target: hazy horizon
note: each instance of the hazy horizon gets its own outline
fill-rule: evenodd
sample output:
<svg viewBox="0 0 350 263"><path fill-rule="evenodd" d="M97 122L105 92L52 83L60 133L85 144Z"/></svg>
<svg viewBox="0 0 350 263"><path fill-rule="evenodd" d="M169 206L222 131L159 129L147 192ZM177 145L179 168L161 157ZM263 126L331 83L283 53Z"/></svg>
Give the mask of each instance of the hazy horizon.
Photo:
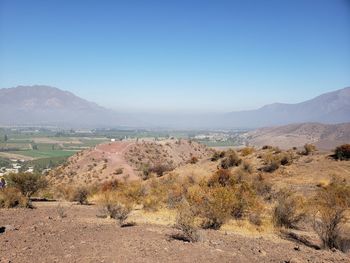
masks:
<svg viewBox="0 0 350 263"><path fill-rule="evenodd" d="M350 35L348 31L350 23L350 3L344 0L328 1L295 1L289 2L272 0L267 3L259 1L146 1L105 1L101 4L93 1L14 1L0 0L0 88L7 88L23 85L47 85L70 91L76 95L105 107L123 112L170 113L187 113L226 112L255 109L270 103L298 103L328 92L350 86Z"/></svg>

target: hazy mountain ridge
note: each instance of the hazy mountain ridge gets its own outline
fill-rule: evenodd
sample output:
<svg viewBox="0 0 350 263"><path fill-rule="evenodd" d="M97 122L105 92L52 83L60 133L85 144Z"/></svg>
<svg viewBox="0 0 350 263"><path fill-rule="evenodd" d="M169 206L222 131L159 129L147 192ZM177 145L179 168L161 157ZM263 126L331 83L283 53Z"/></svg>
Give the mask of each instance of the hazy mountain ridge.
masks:
<svg viewBox="0 0 350 263"><path fill-rule="evenodd" d="M236 112L227 113L227 117L233 126L238 125L249 127L258 127L279 125L283 125L292 123L311 122L331 123L332 124L346 122L350 122L350 87L323 94L312 99L300 103L292 104L276 103L264 106L256 110Z"/></svg>
<svg viewBox="0 0 350 263"><path fill-rule="evenodd" d="M47 86L20 86L13 88L0 89L0 125L54 125L66 127L118 127L123 126L143 128L195 129L207 129L256 128L306 122L318 122L332 124L350 122L350 87L324 94L307 101L295 104L276 103L264 106L256 110L240 111L223 114L216 113L208 114L152 114L142 113L126 114L107 109L78 97L70 92Z"/></svg>
<svg viewBox="0 0 350 263"><path fill-rule="evenodd" d="M18 87L6 89L0 89L0 109L2 113L0 117L0 124L11 125L19 125L23 124L34 125L56 125L77 127L78 126L84 126L105 125L105 123L121 123L120 116L116 113L79 97L70 92L47 86L18 86Z"/></svg>

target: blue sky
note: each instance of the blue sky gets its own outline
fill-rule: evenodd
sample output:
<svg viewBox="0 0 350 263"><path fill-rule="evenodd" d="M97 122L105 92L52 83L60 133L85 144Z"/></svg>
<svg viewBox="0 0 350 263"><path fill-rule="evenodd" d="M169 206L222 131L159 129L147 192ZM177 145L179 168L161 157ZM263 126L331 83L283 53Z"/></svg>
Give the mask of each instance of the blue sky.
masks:
<svg viewBox="0 0 350 263"><path fill-rule="evenodd" d="M36 0L30 1L0 0L0 87L5 88L20 85L44 84L71 91L77 95L105 106L123 111L226 111L257 108L265 104L276 102L299 102L325 92L350 86L350 0L244 0L218 1L164 0L160 1L144 0L106 1L88 0L80 1Z"/></svg>

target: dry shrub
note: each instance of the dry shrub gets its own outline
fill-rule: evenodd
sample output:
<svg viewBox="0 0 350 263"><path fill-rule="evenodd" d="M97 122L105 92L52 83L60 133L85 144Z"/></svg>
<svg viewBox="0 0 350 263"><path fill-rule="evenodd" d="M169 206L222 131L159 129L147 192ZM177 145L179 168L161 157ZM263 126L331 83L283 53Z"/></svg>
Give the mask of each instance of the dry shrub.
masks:
<svg viewBox="0 0 350 263"><path fill-rule="evenodd" d="M252 183L252 188L254 189L255 193L262 197L266 200L270 200L271 198L271 192L272 188L271 184L267 182L261 174L260 174L253 178Z"/></svg>
<svg viewBox="0 0 350 263"><path fill-rule="evenodd" d="M261 226L262 224L261 214L257 212L252 212L254 213L250 213L248 218L250 223L255 225L257 226Z"/></svg>
<svg viewBox="0 0 350 263"><path fill-rule="evenodd" d="M117 168L114 172L113 174L118 175L123 174L123 168Z"/></svg>
<svg viewBox="0 0 350 263"><path fill-rule="evenodd" d="M271 173L278 169L281 165L286 166L286 165L290 165L293 161L294 157L292 151L284 152L281 151L277 153L269 152L263 155L262 154L262 159L265 165L261 168L262 171Z"/></svg>
<svg viewBox="0 0 350 263"><path fill-rule="evenodd" d="M242 162L242 168L245 172L249 173L249 174L253 172L253 167L251 163L251 162L245 160L245 161Z"/></svg>
<svg viewBox="0 0 350 263"><path fill-rule="evenodd" d="M7 187L7 188L0 190L0 208L4 208L23 207L30 207L30 204L28 199L17 189L13 187Z"/></svg>
<svg viewBox="0 0 350 263"><path fill-rule="evenodd" d="M273 212L273 217L274 225L278 227L296 228L298 223L305 217L304 206L304 201L302 197L297 195L289 190L283 189L278 193L277 198L277 202Z"/></svg>
<svg viewBox="0 0 350 263"><path fill-rule="evenodd" d="M122 226L126 225L125 222L129 215L132 209L130 205L126 205L121 202L118 197L117 193L116 193L112 191L108 191L103 193L102 194L98 200L98 204L103 217L112 218L112 219L116 219L119 225Z"/></svg>
<svg viewBox="0 0 350 263"><path fill-rule="evenodd" d="M192 156L188 162L188 163L193 164L195 164L199 161L197 157L193 156Z"/></svg>
<svg viewBox="0 0 350 263"><path fill-rule="evenodd" d="M223 151L215 151L210 159L212 161L216 161L224 157L225 156L225 152Z"/></svg>
<svg viewBox="0 0 350 263"><path fill-rule="evenodd" d="M118 189L121 185L121 182L117 180L111 180L113 181L104 182L101 187L101 190L102 192L114 190Z"/></svg>
<svg viewBox="0 0 350 263"><path fill-rule="evenodd" d="M204 228L218 229L231 218L239 219L246 215L248 210L254 208L258 202L255 194L249 183L245 181L245 179L237 175L238 171L234 174L229 171L224 169L220 169L211 176L208 180L204 180L188 188L185 196L193 210L201 221L201 227Z"/></svg>
<svg viewBox="0 0 350 263"><path fill-rule="evenodd" d="M350 158L350 144L344 144L337 147L336 147L335 151L334 158L340 160L349 160Z"/></svg>
<svg viewBox="0 0 350 263"><path fill-rule="evenodd" d="M221 168L226 169L230 168L231 167L238 166L240 165L242 161L234 150L228 150L225 154L225 158L222 160L220 164Z"/></svg>
<svg viewBox="0 0 350 263"><path fill-rule="evenodd" d="M262 148L262 150L268 150L273 149L273 147L269 145L264 145Z"/></svg>
<svg viewBox="0 0 350 263"><path fill-rule="evenodd" d="M195 224L195 214L187 201L183 201L183 202L177 209L177 214L175 228L181 231L179 232L181 233L176 233L171 235L172 238L188 242L196 242L199 240L200 236L197 228Z"/></svg>
<svg viewBox="0 0 350 263"><path fill-rule="evenodd" d="M160 201L157 197L152 195L149 195L145 197L142 202L143 208L145 210L150 212L152 211L156 211L158 210L160 205Z"/></svg>
<svg viewBox="0 0 350 263"><path fill-rule="evenodd" d="M73 201L75 201L82 205L88 204L88 201L89 191L87 187L78 187L77 189L76 187L74 194Z"/></svg>
<svg viewBox="0 0 350 263"><path fill-rule="evenodd" d="M59 203L56 207L56 211L60 219L62 219L66 217L67 217L67 215L65 207L63 206Z"/></svg>
<svg viewBox="0 0 350 263"><path fill-rule="evenodd" d="M173 170L175 168L169 164L161 164L159 163L152 166L150 166L146 165L143 169L143 175L144 179L148 179L150 175L150 174L154 173L155 174L159 177L163 176L165 172L168 172Z"/></svg>
<svg viewBox="0 0 350 263"><path fill-rule="evenodd" d="M13 173L6 176L6 180L8 185L17 189L26 197L29 198L35 193L39 190L44 188L47 187L47 180L42 175L30 173Z"/></svg>
<svg viewBox="0 0 350 263"><path fill-rule="evenodd" d="M255 152L255 148L253 147L245 147L241 149L240 152L243 157L247 156Z"/></svg>
<svg viewBox="0 0 350 263"><path fill-rule="evenodd" d="M202 218L203 216L202 227L205 229L219 229L231 216L232 209L232 205L235 201L235 197L233 191L227 188L223 187L215 188L208 189L207 195L204 199L201 205L203 206L200 209Z"/></svg>
<svg viewBox="0 0 350 263"><path fill-rule="evenodd" d="M226 186L230 185L232 186L235 182L235 180L232 174L229 170L223 169L219 169L210 177L208 181L208 185L209 187L220 186Z"/></svg>
<svg viewBox="0 0 350 263"><path fill-rule="evenodd" d="M313 153L317 150L315 145L311 144L305 144L304 146L304 150L300 153L303 155L309 155Z"/></svg>
<svg viewBox="0 0 350 263"><path fill-rule="evenodd" d="M312 204L315 210L314 215L314 228L321 239L325 248L336 248L345 251L350 248L349 238L348 240L342 238L342 228L349 220L346 216L346 212L350 207L350 186L346 185L342 182L333 181L332 183L325 187L319 189Z"/></svg>
<svg viewBox="0 0 350 263"><path fill-rule="evenodd" d="M134 182L130 182L125 184L120 187L119 191L120 197L124 199L127 202L135 204L140 204L145 195L145 189L141 183L142 182L136 181Z"/></svg>

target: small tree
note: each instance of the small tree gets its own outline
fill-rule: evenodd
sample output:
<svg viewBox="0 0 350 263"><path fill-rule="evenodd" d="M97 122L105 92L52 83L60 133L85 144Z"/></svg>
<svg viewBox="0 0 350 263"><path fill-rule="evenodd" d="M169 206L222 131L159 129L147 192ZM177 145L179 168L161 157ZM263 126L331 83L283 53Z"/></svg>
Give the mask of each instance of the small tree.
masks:
<svg viewBox="0 0 350 263"><path fill-rule="evenodd" d="M5 177L8 184L8 185L18 189L25 197L29 198L36 192L41 189L45 188L47 185L47 180L43 176L39 174L27 173L18 173L16 174L12 173Z"/></svg>

